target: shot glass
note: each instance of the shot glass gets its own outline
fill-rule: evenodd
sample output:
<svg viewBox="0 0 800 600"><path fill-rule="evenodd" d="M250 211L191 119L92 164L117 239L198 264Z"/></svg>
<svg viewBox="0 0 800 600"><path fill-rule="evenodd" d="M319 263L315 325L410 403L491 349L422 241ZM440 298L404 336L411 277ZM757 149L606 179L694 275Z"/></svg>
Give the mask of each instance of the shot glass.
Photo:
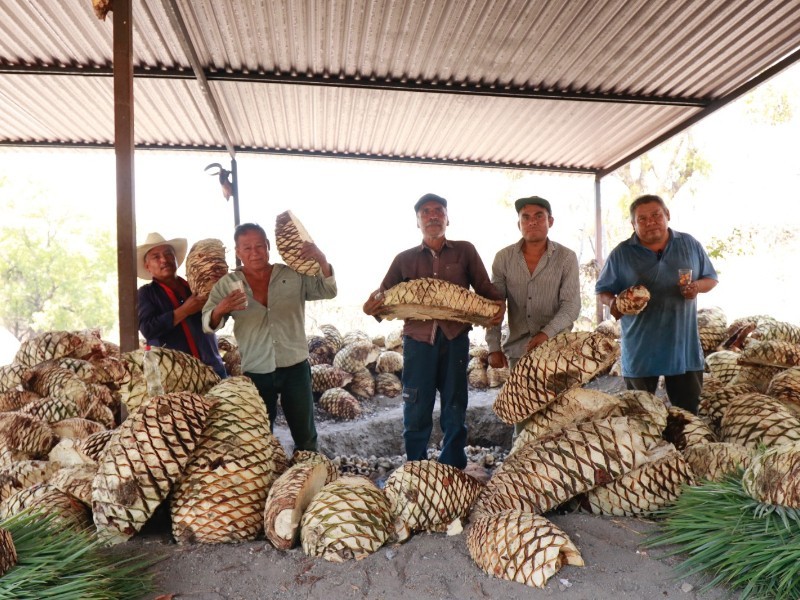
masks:
<svg viewBox="0 0 800 600"><path fill-rule="evenodd" d="M246 295L245 286L245 285L243 281L237 281L233 283L233 285L234 289L238 289L239 290L243 293L245 294L245 303L244 308L247 308L248 302Z"/></svg>
<svg viewBox="0 0 800 600"><path fill-rule="evenodd" d="M686 268L682 268L678 270L678 280L679 286L682 290L684 288L692 282L692 269Z"/></svg>

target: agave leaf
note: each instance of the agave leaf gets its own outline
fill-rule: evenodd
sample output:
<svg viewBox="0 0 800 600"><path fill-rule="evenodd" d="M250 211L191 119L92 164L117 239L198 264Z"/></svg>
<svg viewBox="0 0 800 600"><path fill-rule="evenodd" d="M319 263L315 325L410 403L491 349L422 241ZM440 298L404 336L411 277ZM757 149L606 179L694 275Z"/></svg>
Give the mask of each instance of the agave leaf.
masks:
<svg viewBox="0 0 800 600"><path fill-rule="evenodd" d="M118 558L109 553L92 530L77 531L59 528L54 517L24 511L0 523L0 527L10 530L20 561L3 576L0 588L0 600L110 600L137 598L152 593L152 576L145 571L161 558L145 555Z"/></svg>

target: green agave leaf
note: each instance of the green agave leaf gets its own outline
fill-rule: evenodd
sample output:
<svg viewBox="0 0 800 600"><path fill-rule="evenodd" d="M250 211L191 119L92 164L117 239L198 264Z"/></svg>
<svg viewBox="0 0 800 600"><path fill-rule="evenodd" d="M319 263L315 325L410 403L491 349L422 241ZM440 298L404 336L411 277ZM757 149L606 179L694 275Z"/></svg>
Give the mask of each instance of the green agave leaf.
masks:
<svg viewBox="0 0 800 600"><path fill-rule="evenodd" d="M659 512L659 531L646 540L646 547L667 547L668 556L683 555L683 561L676 570L683 575L705 572L713 577L704 590L723 583L738 590L741 600L767 598L785 600L800 598L800 511L785 507L764 505L754 501L741 487L741 472L718 482L705 482L702 486L686 487L675 504Z"/></svg>
<svg viewBox="0 0 800 600"><path fill-rule="evenodd" d="M142 597L152 592L152 576L145 571L160 559L156 557L134 556L127 558L116 558L108 552L91 530L77 531L60 528L52 516L24 512L0 522L0 527L10 531L18 556L18 563L3 576L0 588L0 600L113 600L119 600Z"/></svg>

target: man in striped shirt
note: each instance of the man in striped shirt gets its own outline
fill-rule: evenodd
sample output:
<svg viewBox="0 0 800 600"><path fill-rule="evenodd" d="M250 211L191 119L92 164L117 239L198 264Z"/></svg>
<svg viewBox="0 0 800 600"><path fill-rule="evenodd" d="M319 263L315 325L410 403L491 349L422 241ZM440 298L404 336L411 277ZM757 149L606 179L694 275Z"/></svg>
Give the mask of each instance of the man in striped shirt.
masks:
<svg viewBox="0 0 800 600"><path fill-rule="evenodd" d="M559 333L570 331L579 315L581 306L578 263L576 254L564 246L549 239L548 234L554 222L550 203L541 197L532 196L515 201L521 239L497 252L492 267L492 282L500 293L506 298L509 329L508 339L501 345L501 331L499 326L489 329L486 336L489 352L489 365L496 368L511 366L512 370L519 359L532 349Z"/></svg>

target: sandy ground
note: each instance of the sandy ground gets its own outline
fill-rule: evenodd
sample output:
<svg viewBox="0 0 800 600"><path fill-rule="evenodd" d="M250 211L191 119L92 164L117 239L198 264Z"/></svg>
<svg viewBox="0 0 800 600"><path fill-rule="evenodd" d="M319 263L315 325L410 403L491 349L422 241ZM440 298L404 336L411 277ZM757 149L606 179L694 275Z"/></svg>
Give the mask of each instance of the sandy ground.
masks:
<svg viewBox="0 0 800 600"><path fill-rule="evenodd" d="M662 551L643 550L641 543L654 528L650 521L628 518L605 518L579 514L548 516L568 534L578 547L586 563L584 567L563 567L542 590L488 576L470 559L464 535L418 534L402 545L386 546L363 560L335 563L305 556L300 548L281 553L264 541L233 545L201 546L176 546L167 535L150 534L138 537L127 544L129 550L167 556L154 568L157 595L184 600L248 600L282 598L332 599L347 598L391 599L402 598L425 600L503 598L508 600L556 597L563 600L621 599L721 599L731 597L730 593L717 589L700 594L703 580L696 577L678 578L672 567L674 559L664 558Z"/></svg>
<svg viewBox="0 0 800 600"><path fill-rule="evenodd" d="M114 550L122 554L141 553L165 557L153 569L157 593L149 598L163 596L165 600L249 600L279 598L335 599L354 598L384 599L411 598L422 600L502 598L511 600L556 597L563 600L621 599L719 599L732 597L729 591L718 589L700 593L704 580L699 577L679 578L673 567L677 559L665 557L663 550L646 550L642 543L657 527L647 519L598 517L575 513L546 515L570 536L585 560L585 567L564 566L542 590L488 576L474 563L466 547L466 533L451 537L444 534L418 534L402 545L388 545L363 560L334 563L304 555L300 547L287 552L276 551L266 540L234 545L176 545L169 534L168 518L157 519L128 543ZM366 445L397 444L398 400L377 401L369 415L356 422L345 424L319 420L321 448L329 455L346 455L353 443L369 450ZM470 397L470 413L476 413L479 425L469 424L473 430L485 429L494 393L478 391ZM284 445L290 445L290 438L279 427L276 432Z"/></svg>

